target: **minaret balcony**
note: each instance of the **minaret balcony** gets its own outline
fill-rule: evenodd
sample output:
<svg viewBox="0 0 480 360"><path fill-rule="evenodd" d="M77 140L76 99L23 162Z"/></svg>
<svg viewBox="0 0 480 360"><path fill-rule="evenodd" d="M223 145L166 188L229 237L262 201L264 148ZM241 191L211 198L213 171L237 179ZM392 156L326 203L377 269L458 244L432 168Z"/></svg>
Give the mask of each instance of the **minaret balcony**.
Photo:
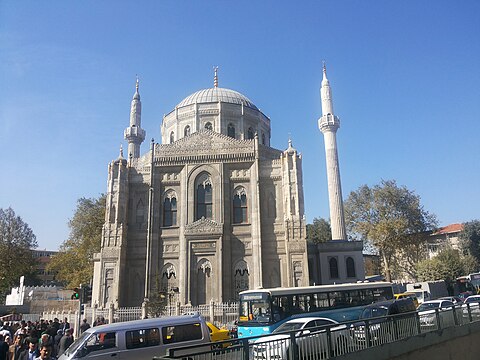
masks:
<svg viewBox="0 0 480 360"><path fill-rule="evenodd" d="M318 121L319 130L323 132L328 131L336 131L340 126L340 119L336 116L332 114L325 114L327 115L323 115Z"/></svg>
<svg viewBox="0 0 480 360"><path fill-rule="evenodd" d="M133 138L141 139L143 141L145 138L146 133L145 130L139 127L133 126L130 127L125 129L124 134L125 139L128 139L126 140Z"/></svg>

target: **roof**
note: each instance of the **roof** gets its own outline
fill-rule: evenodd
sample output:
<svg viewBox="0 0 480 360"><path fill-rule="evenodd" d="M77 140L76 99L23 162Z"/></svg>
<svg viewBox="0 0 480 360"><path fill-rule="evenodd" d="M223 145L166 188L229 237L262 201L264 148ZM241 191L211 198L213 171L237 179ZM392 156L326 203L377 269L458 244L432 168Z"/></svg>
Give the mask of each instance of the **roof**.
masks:
<svg viewBox="0 0 480 360"><path fill-rule="evenodd" d="M112 331L126 329L134 329L140 327L149 326L153 326L168 325L174 323L187 323L190 321L203 321L200 314L195 313L193 314L183 315L158 318L151 318L124 322L120 322L92 327L86 331L91 332L97 332L102 331L103 328L106 331Z"/></svg>
<svg viewBox="0 0 480 360"><path fill-rule="evenodd" d="M437 235L444 234L460 232L463 230L464 230L464 226L465 225L456 223L457 224L451 224L441 228L435 232L434 231L433 235Z"/></svg>
<svg viewBox="0 0 480 360"><path fill-rule="evenodd" d="M258 109L247 97L240 93L236 91L224 88L213 87L215 88L212 88L200 90L188 96L179 103L176 107L182 107L190 105L196 103L201 103L222 102L243 105L253 109L258 111Z"/></svg>

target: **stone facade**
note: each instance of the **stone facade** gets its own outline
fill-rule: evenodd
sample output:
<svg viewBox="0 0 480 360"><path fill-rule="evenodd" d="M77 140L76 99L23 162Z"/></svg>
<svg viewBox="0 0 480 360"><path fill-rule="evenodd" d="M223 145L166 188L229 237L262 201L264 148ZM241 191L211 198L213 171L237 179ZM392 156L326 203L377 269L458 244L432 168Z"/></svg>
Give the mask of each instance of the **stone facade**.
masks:
<svg viewBox="0 0 480 360"><path fill-rule="evenodd" d="M202 305L212 300L223 302L236 300L240 291L259 287L304 286L309 284L302 176L302 159L290 142L288 148L282 151L270 147L270 120L244 96L234 91L216 87L202 90L187 97L162 120L162 144L151 143L149 151L140 156L139 147L146 135L141 126L141 106L137 83L137 90L132 101L130 125L124 133L129 145L128 160L121 153L118 159L109 163L106 219L103 229L101 252L95 255L93 290L93 302L102 307L108 307L111 302L117 307L138 306L155 291L171 294L182 304Z"/></svg>

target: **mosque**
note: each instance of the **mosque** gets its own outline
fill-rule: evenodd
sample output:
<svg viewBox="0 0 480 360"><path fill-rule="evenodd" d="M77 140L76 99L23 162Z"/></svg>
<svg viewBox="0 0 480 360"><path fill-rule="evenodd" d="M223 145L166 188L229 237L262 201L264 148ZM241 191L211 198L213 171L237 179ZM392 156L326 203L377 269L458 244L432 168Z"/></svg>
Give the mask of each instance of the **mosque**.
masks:
<svg viewBox="0 0 480 360"><path fill-rule="evenodd" d="M130 123L123 134L129 145L126 159L121 150L118 158L109 164L105 223L103 228L101 251L94 256L93 303L100 307L117 307L140 306L154 291L171 294L176 302L195 305L205 304L212 300L219 302L235 301L241 291L254 288L291 287L364 280L364 268L360 244L346 241L335 134L340 122L334 114L325 67L322 85L322 116L319 126L325 137L329 186L335 194L330 199L333 241L325 244L307 246L302 171L302 158L290 141L285 151L271 148L271 121L253 102L239 92L219 87L216 68L213 88L199 90L179 102L171 112L164 116L161 126L161 143L150 142L149 150L142 155L139 148L147 136L141 125L141 104L138 79L131 104Z"/></svg>

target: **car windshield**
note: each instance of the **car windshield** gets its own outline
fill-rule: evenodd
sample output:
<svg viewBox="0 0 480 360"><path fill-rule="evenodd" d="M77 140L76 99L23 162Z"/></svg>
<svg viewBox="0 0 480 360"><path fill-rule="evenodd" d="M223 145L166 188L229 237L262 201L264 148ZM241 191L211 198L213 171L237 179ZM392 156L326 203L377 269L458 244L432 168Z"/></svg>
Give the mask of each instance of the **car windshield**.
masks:
<svg viewBox="0 0 480 360"><path fill-rule="evenodd" d="M480 297L477 297L473 298L466 298L468 299L464 302L469 303L473 303L480 302Z"/></svg>
<svg viewBox="0 0 480 360"><path fill-rule="evenodd" d="M417 310L419 311L430 310L434 309L439 308L439 303L424 303L420 305Z"/></svg>
<svg viewBox="0 0 480 360"><path fill-rule="evenodd" d="M304 323L298 322L286 322L275 329L272 333L275 333L287 331L292 331L297 330L302 328L303 324Z"/></svg>
<svg viewBox="0 0 480 360"><path fill-rule="evenodd" d="M65 352L65 356L66 354L68 356L75 353L77 349L83 345L86 341L86 339L93 335L91 334L93 333L85 332L71 344Z"/></svg>

